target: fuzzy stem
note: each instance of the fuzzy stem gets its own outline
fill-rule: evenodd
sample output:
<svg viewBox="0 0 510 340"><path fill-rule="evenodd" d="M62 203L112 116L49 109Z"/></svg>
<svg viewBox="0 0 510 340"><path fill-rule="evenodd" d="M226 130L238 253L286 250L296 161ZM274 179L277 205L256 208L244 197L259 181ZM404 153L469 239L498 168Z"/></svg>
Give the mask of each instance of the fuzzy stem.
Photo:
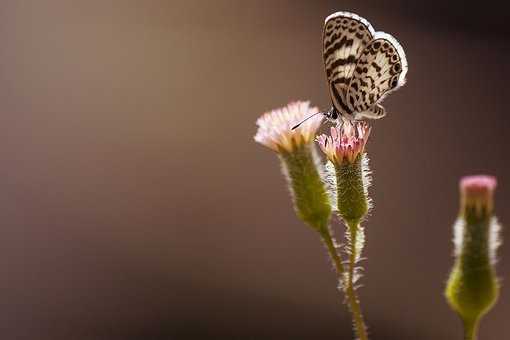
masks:
<svg viewBox="0 0 510 340"><path fill-rule="evenodd" d="M355 330L359 340L368 340L368 337L366 327L364 323L363 317L359 300L356 293L353 280L356 261L357 257L358 257L356 244L359 228L359 224L356 222L347 222L350 234L348 247L350 255L349 255L347 283L345 291L350 310L351 311Z"/></svg>
<svg viewBox="0 0 510 340"><path fill-rule="evenodd" d="M339 278L340 285L343 286L343 275L345 270L341 259L336 249L334 240L328 226L319 229L320 235L323 241L326 246L328 253L334 265Z"/></svg>
<svg viewBox="0 0 510 340"><path fill-rule="evenodd" d="M318 230L324 243L325 243L328 253L335 267L337 273L340 286L344 290L352 317L355 330L359 340L368 340L368 336L364 322L360 304L355 290L353 281L354 271L357 255L358 257L356 245L358 230L358 223L349 224L350 234L350 242L348 246L350 251L347 273L347 284L345 284L345 269L336 247L335 248L335 243L328 226L321 226ZM475 339L465 339L468 340L477 340Z"/></svg>
<svg viewBox="0 0 510 340"><path fill-rule="evenodd" d="M366 327L364 323L359 300L355 291L352 278L354 273L354 268L356 256L355 246L352 246L350 260L349 258L348 278L347 287L344 283L344 276L345 268L334 244L334 241L328 227L319 230L322 239L326 246L329 255L334 263L338 276L341 287L346 287L344 289L352 316L355 330L359 340L368 340L368 336L366 331ZM354 242L356 237L357 229L353 233L351 230L351 237L354 237Z"/></svg>

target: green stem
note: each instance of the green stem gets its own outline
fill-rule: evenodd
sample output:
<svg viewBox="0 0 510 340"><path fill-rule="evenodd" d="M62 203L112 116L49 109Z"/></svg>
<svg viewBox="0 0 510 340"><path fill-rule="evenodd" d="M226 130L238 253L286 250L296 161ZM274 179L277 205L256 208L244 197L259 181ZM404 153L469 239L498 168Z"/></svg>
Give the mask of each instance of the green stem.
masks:
<svg viewBox="0 0 510 340"><path fill-rule="evenodd" d="M348 275L348 281L346 286L344 276L345 270L344 266L335 246L334 240L328 227L326 226L318 229L322 239L326 246L328 253L334 264L341 287L343 287L352 316L356 334L357 334L359 340L368 340L368 337L361 310L358 297L353 286L353 277L356 258L356 253L355 244L357 231L357 227L351 233L351 255L349 260Z"/></svg>
<svg viewBox="0 0 510 340"><path fill-rule="evenodd" d="M343 274L345 270L341 259L336 249L334 240L328 226L319 228L319 232L323 241L326 246L329 255L334 265L340 281L340 283L343 287Z"/></svg>
<svg viewBox="0 0 510 340"><path fill-rule="evenodd" d="M350 234L349 252L350 252L348 267L348 274L347 285L345 290L349 306L351 311L356 333L358 336L359 340L368 340L368 337L366 327L364 323L363 317L359 300L356 293L353 280L356 261L357 257L358 257L356 244L358 233L358 223L353 223L347 222Z"/></svg>
<svg viewBox="0 0 510 340"><path fill-rule="evenodd" d="M476 340L477 338L478 327L479 323L479 319L465 319L464 321L463 319L464 331L464 336L465 340Z"/></svg>

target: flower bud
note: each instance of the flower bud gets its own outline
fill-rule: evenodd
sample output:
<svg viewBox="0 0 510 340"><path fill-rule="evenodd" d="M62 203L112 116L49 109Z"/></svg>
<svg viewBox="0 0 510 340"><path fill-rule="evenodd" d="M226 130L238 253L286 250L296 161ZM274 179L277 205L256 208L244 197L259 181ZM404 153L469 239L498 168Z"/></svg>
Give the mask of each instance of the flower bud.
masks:
<svg viewBox="0 0 510 340"><path fill-rule="evenodd" d="M483 315L487 313L497 301L499 290L499 286L494 267L496 260L495 252L500 243L499 238L499 225L493 214L493 196L496 185L496 179L489 176L471 176L461 179L460 184L461 205L459 215L454 225L455 262L447 283L445 294L447 301L451 307L463 320L466 335L466 339L476 339L476 334L479 321Z"/></svg>

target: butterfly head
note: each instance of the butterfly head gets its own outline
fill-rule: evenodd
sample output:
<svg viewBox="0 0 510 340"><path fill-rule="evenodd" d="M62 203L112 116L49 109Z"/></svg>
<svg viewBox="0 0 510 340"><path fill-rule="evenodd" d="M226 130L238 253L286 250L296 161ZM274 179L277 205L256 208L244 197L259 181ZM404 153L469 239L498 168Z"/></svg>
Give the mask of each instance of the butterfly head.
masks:
<svg viewBox="0 0 510 340"><path fill-rule="evenodd" d="M325 117L330 121L335 121L338 119L339 115L339 114L335 107L333 105L330 110L324 113Z"/></svg>
<svg viewBox="0 0 510 340"><path fill-rule="evenodd" d="M318 112L308 117L307 117L293 127L292 126L292 130L293 130L297 128L303 123L309 119L317 115L317 114L321 114L326 118L323 122L323 123L327 121L337 124L339 123L339 118L341 118L343 122L344 117L341 115L339 113L335 108L333 105L327 112Z"/></svg>

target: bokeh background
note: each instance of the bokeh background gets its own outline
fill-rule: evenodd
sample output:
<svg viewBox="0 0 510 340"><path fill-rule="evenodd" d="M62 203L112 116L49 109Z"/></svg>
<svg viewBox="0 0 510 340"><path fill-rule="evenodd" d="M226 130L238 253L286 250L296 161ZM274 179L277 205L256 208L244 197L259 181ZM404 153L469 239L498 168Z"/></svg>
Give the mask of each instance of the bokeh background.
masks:
<svg viewBox="0 0 510 340"><path fill-rule="evenodd" d="M370 20L375 27L394 34L405 47L409 62L408 84L385 101L389 116L375 123L368 149L375 180L371 192L376 205L367 225L366 272L360 294L373 339L462 339L460 323L444 302L442 291L452 261L451 226L458 209L457 180L462 175L485 172L499 177L496 211L504 225L510 222L509 108L510 44L505 5L485 0L483 7L463 1L173 1L3 0L0 5L0 217L0 334L7 339L352 339L349 316L335 287L335 276L316 234L295 218L275 154L254 143L255 119L265 111L296 99L309 99L323 110L330 107L320 52L323 18L337 10L353 10ZM503 283L502 297L481 326L481 339L503 339L509 337L510 289L506 285L510 272L510 237L505 227L498 271Z"/></svg>

